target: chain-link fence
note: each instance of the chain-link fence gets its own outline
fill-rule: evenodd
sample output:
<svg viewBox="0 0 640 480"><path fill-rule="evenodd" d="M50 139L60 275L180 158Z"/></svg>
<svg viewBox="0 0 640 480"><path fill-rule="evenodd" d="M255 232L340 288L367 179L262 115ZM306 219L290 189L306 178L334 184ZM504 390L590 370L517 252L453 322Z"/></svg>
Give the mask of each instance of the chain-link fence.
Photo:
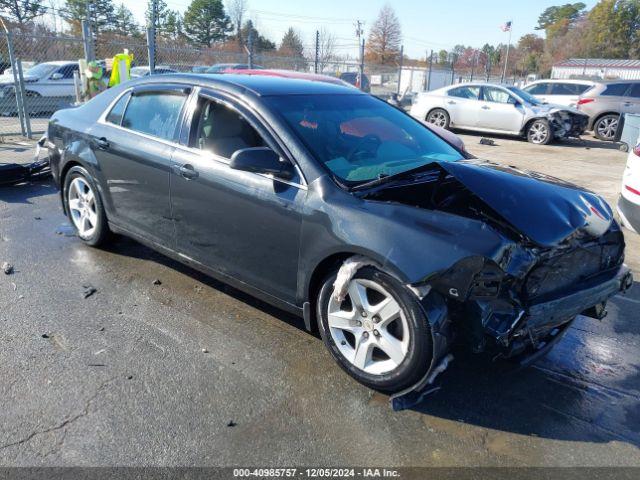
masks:
<svg viewBox="0 0 640 480"><path fill-rule="evenodd" d="M13 33L6 31L0 35L0 107L0 140L15 136L33 138L45 131L49 116L58 109L67 107L87 97L82 95L83 74L80 70L81 60L95 60L103 67L105 83L109 76L113 57L126 51L134 57L132 76L148 75L150 71L160 74L174 71L202 73L217 68L222 71L227 68L255 68L280 69L322 74L335 77L384 99L397 95L404 105L408 105L414 93L472 80L498 82L503 80L492 71L488 74L479 67L475 70L431 62L413 62L405 66L400 54L395 61L379 64L361 56L364 50L358 48L359 59L338 60L316 54L310 58L301 54L287 55L277 50L259 51L231 40L225 44L198 48L190 45L182 38L171 39L150 30L145 34L119 35L112 32L93 33L85 21L75 27L76 35L54 34Z"/></svg>

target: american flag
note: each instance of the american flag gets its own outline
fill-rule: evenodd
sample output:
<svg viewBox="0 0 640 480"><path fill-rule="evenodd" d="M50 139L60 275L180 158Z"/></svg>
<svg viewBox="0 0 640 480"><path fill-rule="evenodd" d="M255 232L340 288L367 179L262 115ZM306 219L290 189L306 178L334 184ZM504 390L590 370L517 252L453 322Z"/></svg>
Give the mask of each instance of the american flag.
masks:
<svg viewBox="0 0 640 480"><path fill-rule="evenodd" d="M511 31L512 27L512 21L508 21L500 27L503 32L506 32Z"/></svg>

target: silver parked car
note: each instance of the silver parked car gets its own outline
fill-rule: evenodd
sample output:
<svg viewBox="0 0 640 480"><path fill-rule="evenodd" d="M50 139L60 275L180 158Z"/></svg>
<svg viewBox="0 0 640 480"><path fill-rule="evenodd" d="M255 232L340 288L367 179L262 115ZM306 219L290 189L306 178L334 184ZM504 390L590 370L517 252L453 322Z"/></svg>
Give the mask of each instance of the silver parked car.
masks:
<svg viewBox="0 0 640 480"><path fill-rule="evenodd" d="M596 82L588 80L575 80L569 79L567 80L540 80L533 82L522 88L522 90L534 96L543 102L572 107L576 106L580 96L584 94L596 85Z"/></svg>
<svg viewBox="0 0 640 480"><path fill-rule="evenodd" d="M634 81L617 81L600 83L581 96L577 104L578 109L590 117L588 129L593 130L596 137L601 140L608 141L616 140L619 123L620 115L628 113L640 114L640 80Z"/></svg>
<svg viewBox="0 0 640 480"><path fill-rule="evenodd" d="M580 136L587 127L588 117L574 108L544 103L527 93L515 87L480 83L471 83L446 87L430 92L425 92L418 95L410 111L412 116L444 128L456 128L491 133L514 135L524 137L533 144L547 144L556 139Z"/></svg>

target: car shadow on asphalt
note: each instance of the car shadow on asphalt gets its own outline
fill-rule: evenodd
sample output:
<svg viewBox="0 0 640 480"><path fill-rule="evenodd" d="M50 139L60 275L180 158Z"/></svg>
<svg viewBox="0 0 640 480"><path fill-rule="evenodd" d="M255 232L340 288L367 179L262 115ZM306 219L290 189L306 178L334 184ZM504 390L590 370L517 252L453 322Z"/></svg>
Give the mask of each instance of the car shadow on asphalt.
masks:
<svg viewBox="0 0 640 480"><path fill-rule="evenodd" d="M606 142L598 140L589 135L585 135L580 138L570 138L552 142L549 146L565 147L570 148L596 149L611 150L620 150L621 143L615 142ZM515 136L474 132L462 130L454 130L455 133L459 133L477 138L479 143L481 139L485 138L497 141L501 140L520 141L525 144L528 143L526 139ZM540 146L540 148L544 148L544 146ZM499 144L494 145L499 147Z"/></svg>
<svg viewBox="0 0 640 480"><path fill-rule="evenodd" d="M618 441L640 446L640 370L633 365L624 373L621 382L614 387L584 378L581 373L595 367L588 359L576 352L583 347L582 332L572 328L550 354L530 367L521 368L504 360L494 360L490 357L474 355L458 347L454 352L455 360L436 382L441 387L412 409L420 413L470 425L522 435L568 441L603 443Z"/></svg>
<svg viewBox="0 0 640 480"><path fill-rule="evenodd" d="M579 351L584 342L584 332L572 328L548 357L530 367L522 369L502 359L496 360L487 355L474 355L458 345L454 350L455 362L435 381L440 387L412 409L422 414L478 427L523 435L570 441L598 442L621 441L640 447L640 399L636 392L640 391L640 369L628 376L620 389L610 388L582 379L572 373L581 370L588 359L567 352ZM302 319L270 305L192 268L152 250L133 240L119 236L106 250L112 254L155 262L176 271L307 333ZM455 429L455 423L447 423L451 429ZM440 421L439 428L449 428Z"/></svg>
<svg viewBox="0 0 640 480"><path fill-rule="evenodd" d="M303 319L271 305L233 287L193 268L155 251L136 241L122 236L117 236L115 241L101 248L105 251L117 255L146 260L155 262L189 277L252 307L260 310L267 314L279 319L307 333Z"/></svg>
<svg viewBox="0 0 640 480"><path fill-rule="evenodd" d="M57 193L57 189L50 178L49 180L39 180L32 182L28 182L16 185L6 186L0 186L0 201L9 203L32 204L31 199Z"/></svg>

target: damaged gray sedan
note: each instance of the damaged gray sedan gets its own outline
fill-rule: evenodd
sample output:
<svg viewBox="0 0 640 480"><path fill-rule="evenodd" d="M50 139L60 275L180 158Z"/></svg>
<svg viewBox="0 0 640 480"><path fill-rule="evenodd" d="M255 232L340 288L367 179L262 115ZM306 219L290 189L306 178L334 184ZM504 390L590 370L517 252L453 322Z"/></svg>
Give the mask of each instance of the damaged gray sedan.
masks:
<svg viewBox="0 0 640 480"><path fill-rule="evenodd" d="M517 87L478 83L471 83L446 87L430 92L420 93L412 105L411 116L445 129L454 128L489 133L513 135L523 137L533 144L546 145L553 141L582 135L587 127L589 117L575 108L545 103Z"/></svg>
<svg viewBox="0 0 640 480"><path fill-rule="evenodd" d="M161 252L277 306L302 316L309 331L318 329L331 355L348 373L363 384L385 392L409 391L425 385L442 367L456 338L475 352L494 351L507 358L534 359L548 350L579 314L603 318L607 300L630 286L633 278L624 264L624 239L609 207L599 196L555 179L473 159L408 115L378 99L346 87L301 80L252 76L165 75L132 81L101 94L84 106L57 112L51 120L46 138L54 177L60 188L63 207L82 241L93 246L105 244L113 232L127 235Z"/></svg>

